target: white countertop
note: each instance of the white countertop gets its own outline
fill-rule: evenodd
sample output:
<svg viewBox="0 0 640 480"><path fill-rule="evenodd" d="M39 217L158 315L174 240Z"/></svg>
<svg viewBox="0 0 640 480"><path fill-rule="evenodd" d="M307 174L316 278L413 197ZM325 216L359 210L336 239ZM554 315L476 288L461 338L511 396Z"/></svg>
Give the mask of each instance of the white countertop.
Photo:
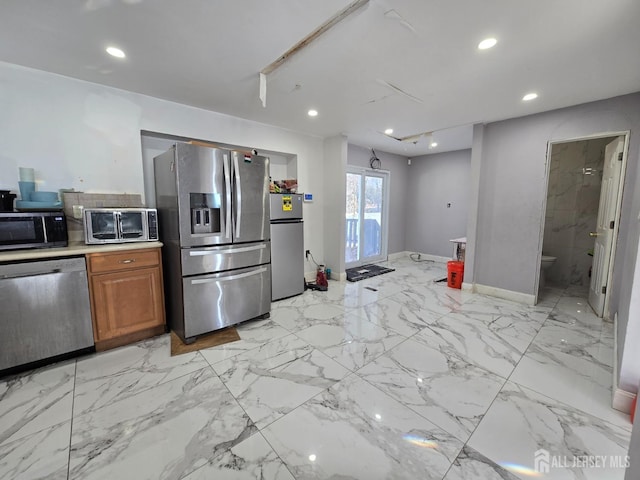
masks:
<svg viewBox="0 0 640 480"><path fill-rule="evenodd" d="M461 238L452 239L448 240L451 242L458 243L467 243L467 238L465 237L459 237Z"/></svg>
<svg viewBox="0 0 640 480"><path fill-rule="evenodd" d="M69 242L68 247L54 248L24 249L4 251L0 253L0 262L7 262L68 256L78 256L90 253L100 253L118 251L125 251L135 249L156 248L164 246L162 242L136 242L115 244L95 245L88 245L83 242Z"/></svg>

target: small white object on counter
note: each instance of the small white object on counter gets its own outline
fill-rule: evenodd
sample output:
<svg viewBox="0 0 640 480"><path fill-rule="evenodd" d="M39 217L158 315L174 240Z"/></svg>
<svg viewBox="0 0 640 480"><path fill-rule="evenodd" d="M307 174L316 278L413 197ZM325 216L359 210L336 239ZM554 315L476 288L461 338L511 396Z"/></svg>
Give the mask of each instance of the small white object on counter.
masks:
<svg viewBox="0 0 640 480"><path fill-rule="evenodd" d="M464 261L464 254L466 249L467 237L460 237L458 238L448 240L453 243L454 243L453 258L460 261Z"/></svg>

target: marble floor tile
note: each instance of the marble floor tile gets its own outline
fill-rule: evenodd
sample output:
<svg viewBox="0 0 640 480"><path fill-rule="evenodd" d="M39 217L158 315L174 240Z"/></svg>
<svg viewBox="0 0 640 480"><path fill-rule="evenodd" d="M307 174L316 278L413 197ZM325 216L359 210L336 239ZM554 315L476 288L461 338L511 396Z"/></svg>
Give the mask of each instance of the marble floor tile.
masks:
<svg viewBox="0 0 640 480"><path fill-rule="evenodd" d="M614 360L613 344L605 339L603 341L601 332L594 330L573 328L564 323L549 320L542 327L533 341L534 345L548 349L559 351L563 353L584 359L596 365L612 368Z"/></svg>
<svg viewBox="0 0 640 480"><path fill-rule="evenodd" d="M211 365L259 347L275 339L283 337L290 334L290 332L271 319L266 320L254 320L243 323L237 326L238 333L241 340L198 351Z"/></svg>
<svg viewBox="0 0 640 480"><path fill-rule="evenodd" d="M536 307L451 288L438 280L446 277L446 264L400 257L381 264L396 270L358 283L330 280L328 292L310 291L272 304L271 318L239 324L239 341L171 358L168 335L0 380L0 479L90 480L107 479L267 480L346 479L522 480L541 476L554 480L623 480L623 469L553 468L547 476L534 471L534 452L541 448L570 459L584 455L621 455L624 462L631 429L628 416L611 409L613 370L614 325L594 316L583 288L542 288Z"/></svg>
<svg viewBox="0 0 640 480"><path fill-rule="evenodd" d="M278 454L285 462L295 477L301 479L441 479L463 445L460 441L356 376L351 375L328 390L323 392L268 427L262 432Z"/></svg>
<svg viewBox="0 0 640 480"><path fill-rule="evenodd" d="M271 320L291 332L295 332L312 326L324 324L334 318L344 316L345 313L352 310L333 304L315 304L302 307L280 306L273 309L271 313Z"/></svg>
<svg viewBox="0 0 640 480"><path fill-rule="evenodd" d="M519 480L516 476L508 470L499 465L470 447L466 445L465 446L453 463L443 480Z"/></svg>
<svg viewBox="0 0 640 480"><path fill-rule="evenodd" d="M506 379L511 373L523 355L531 340L531 337L519 338L503 335L501 330L495 331L481 321L473 320L465 315L453 313L443 317L424 328L421 332L414 336L413 339L439 351L446 355L452 355L474 365L485 369Z"/></svg>
<svg viewBox="0 0 640 480"><path fill-rule="evenodd" d="M466 441L479 422L505 381L503 378L456 358L442 353L409 338L394 349L357 371L358 375L462 441Z"/></svg>
<svg viewBox="0 0 640 480"><path fill-rule="evenodd" d="M447 292L431 285L413 285L412 287L395 295L390 298L410 308L414 311L420 310L429 312L434 316L439 317L447 314L453 311L459 307L460 303L448 295Z"/></svg>
<svg viewBox="0 0 640 480"><path fill-rule="evenodd" d="M255 426L210 368L205 368L123 399L75 418L73 422L70 457L70 480L117 479L121 478L152 479L180 479L206 464L219 453L230 449L257 431Z"/></svg>
<svg viewBox="0 0 640 480"><path fill-rule="evenodd" d="M72 407L76 360L60 363L14 376L0 381L0 445L29 435L68 421L72 419Z"/></svg>
<svg viewBox="0 0 640 480"><path fill-rule="evenodd" d="M258 432L241 442L228 449L223 450L205 465L182 479L185 480L295 480L280 458L275 453L262 435Z"/></svg>
<svg viewBox="0 0 640 480"><path fill-rule="evenodd" d="M407 278L397 274L393 271L380 275L375 276L355 282L345 282L345 285L353 285L359 290L373 288L377 291L381 298L394 294L406 287L405 279ZM394 268L394 267L381 264L379 265L389 268Z"/></svg>
<svg viewBox="0 0 640 480"><path fill-rule="evenodd" d="M611 367L600 362L595 362L590 358L576 356L548 346L536 344L535 339L511 376L509 380L597 417L625 428L630 428L628 416L611 408L613 371Z"/></svg>
<svg viewBox="0 0 640 480"><path fill-rule="evenodd" d="M171 357L170 335L166 334L134 344L87 357L78 360L74 400L74 416L109 404L113 401L129 396L208 366L208 364L198 352L188 353Z"/></svg>
<svg viewBox="0 0 640 480"><path fill-rule="evenodd" d="M600 339L604 344L609 345L613 348L615 339L615 324L612 322L603 321L601 331Z"/></svg>
<svg viewBox="0 0 640 480"><path fill-rule="evenodd" d="M558 312L558 311L569 315L577 319L582 319L586 322L594 322L599 324L603 320L597 316L591 307L588 302L588 297L584 296L571 296L563 295L554 308L554 311Z"/></svg>
<svg viewBox="0 0 640 480"><path fill-rule="evenodd" d="M422 308L418 305L412 302L402 303L397 297L389 297L355 310L352 312L382 327L388 328L404 336L409 336L413 335L421 330L427 325L433 322L443 315Z"/></svg>
<svg viewBox="0 0 640 480"><path fill-rule="evenodd" d="M350 314L343 317L336 317L333 322L312 326L296 333L296 335L320 350L328 356L353 372L370 362L407 338L394 331L371 322L355 314ZM334 321L340 319L339 323Z"/></svg>
<svg viewBox="0 0 640 480"><path fill-rule="evenodd" d="M307 400L335 383L347 375L349 371L301 339L291 334L225 361L214 364L213 367L225 385L258 427L262 428L300 405Z"/></svg>
<svg viewBox="0 0 640 480"><path fill-rule="evenodd" d="M302 294L272 302L272 308L288 307L303 308L312 305L323 304L325 299L320 295L325 292L317 292L310 290L305 290ZM328 286L333 287L341 282L334 281L330 281Z"/></svg>
<svg viewBox="0 0 640 480"><path fill-rule="evenodd" d="M583 306L571 313L567 307L567 309L561 309L557 307L549 314L548 320L563 323L571 327L582 330L592 330L600 332L602 328L603 320L590 311L585 311Z"/></svg>
<svg viewBox="0 0 640 480"><path fill-rule="evenodd" d="M495 463L510 471L520 478L528 478L536 474L534 459L535 452L541 449L547 450L551 456L562 456L568 459L568 465L572 467L574 457L586 455L613 456L626 456L630 435L628 431L513 383L509 382L500 392L467 444ZM624 476L624 469L576 468L559 468L563 464L556 463L543 478L552 479L586 479L591 480L614 479L622 480Z"/></svg>
<svg viewBox="0 0 640 480"><path fill-rule="evenodd" d="M346 308L355 308L372 303L384 297L382 293L368 289L363 285L359 285L360 282L332 282L326 292L313 292L318 296L322 295L322 299L323 303L329 303Z"/></svg>
<svg viewBox="0 0 640 480"><path fill-rule="evenodd" d="M571 285L573 286L568 286L564 288L563 296L571 297L575 297L588 298L589 294L589 285Z"/></svg>
<svg viewBox="0 0 640 480"><path fill-rule="evenodd" d="M485 318L490 317L494 319L500 317L507 317L519 320L530 321L540 324L546 320L553 308L542 306L532 306L509 301L483 295L478 295L463 304L457 310L457 312L475 316L478 318Z"/></svg>
<svg viewBox="0 0 640 480"><path fill-rule="evenodd" d="M0 479L25 480L66 480L68 471L69 446L71 426L71 422L67 421L61 424L53 426L34 434L0 445Z"/></svg>

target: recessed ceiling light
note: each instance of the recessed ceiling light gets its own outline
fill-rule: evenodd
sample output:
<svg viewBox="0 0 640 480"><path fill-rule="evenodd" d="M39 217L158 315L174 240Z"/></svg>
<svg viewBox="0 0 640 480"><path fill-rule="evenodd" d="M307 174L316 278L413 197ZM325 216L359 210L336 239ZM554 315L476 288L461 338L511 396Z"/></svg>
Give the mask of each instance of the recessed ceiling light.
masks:
<svg viewBox="0 0 640 480"><path fill-rule="evenodd" d="M431 148L434 148L438 146L438 143L436 142L432 142L430 145Z"/></svg>
<svg viewBox="0 0 640 480"><path fill-rule="evenodd" d="M390 135L393 134L393 129L391 128L389 128L384 131L384 132L386 135Z"/></svg>
<svg viewBox="0 0 640 480"><path fill-rule="evenodd" d="M530 101L535 99L539 96L538 95L537 93L529 93L525 95L524 95L522 99L524 101Z"/></svg>
<svg viewBox="0 0 640 480"><path fill-rule="evenodd" d="M318 115L318 111L313 109L312 109L308 111L308 115L311 117L316 117Z"/></svg>
<svg viewBox="0 0 640 480"><path fill-rule="evenodd" d="M120 49L116 47L110 47L106 48L106 52L112 56L119 58L125 58L126 56L124 52Z"/></svg>
<svg viewBox="0 0 640 480"><path fill-rule="evenodd" d="M494 38L487 38L483 40L478 44L478 49L482 50L491 48L497 44L497 40Z"/></svg>

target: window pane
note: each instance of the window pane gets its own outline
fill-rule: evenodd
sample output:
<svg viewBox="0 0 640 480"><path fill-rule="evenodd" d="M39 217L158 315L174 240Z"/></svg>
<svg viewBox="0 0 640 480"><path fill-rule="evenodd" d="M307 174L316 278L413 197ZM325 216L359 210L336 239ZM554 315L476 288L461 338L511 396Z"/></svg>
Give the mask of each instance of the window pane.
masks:
<svg viewBox="0 0 640 480"><path fill-rule="evenodd" d="M349 173L347 173L346 180L346 217L345 234L346 238L345 255L345 263L356 262L359 258L359 242L360 220L361 184L361 175Z"/></svg>
<svg viewBox="0 0 640 480"><path fill-rule="evenodd" d="M382 233L381 226L382 222L383 200L383 179L378 177L365 176L364 215L364 233L363 258L381 255L382 241Z"/></svg>

